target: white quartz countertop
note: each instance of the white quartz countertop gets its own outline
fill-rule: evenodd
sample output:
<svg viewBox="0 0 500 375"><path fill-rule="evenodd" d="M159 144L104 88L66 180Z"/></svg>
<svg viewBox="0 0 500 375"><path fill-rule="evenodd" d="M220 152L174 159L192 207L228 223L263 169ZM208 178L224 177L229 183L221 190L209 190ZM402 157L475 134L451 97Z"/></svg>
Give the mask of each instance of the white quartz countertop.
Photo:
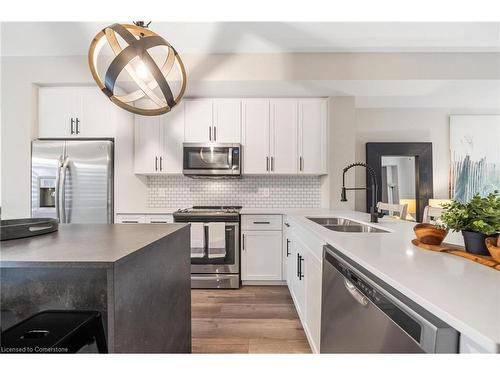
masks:
<svg viewBox="0 0 500 375"><path fill-rule="evenodd" d="M489 352L500 352L500 272L490 268L457 256L429 251L416 247L410 242L415 237L413 231L414 223L392 219L387 217L380 219L378 224L369 223L369 215L361 212L325 210L293 210L287 211L282 209L291 225L298 225L307 230L326 243L332 246L381 279L480 345ZM390 233L346 233L332 231L308 219L314 217L343 217L377 226L390 231ZM462 236L457 233L450 233L445 241L450 243L463 244Z"/></svg>

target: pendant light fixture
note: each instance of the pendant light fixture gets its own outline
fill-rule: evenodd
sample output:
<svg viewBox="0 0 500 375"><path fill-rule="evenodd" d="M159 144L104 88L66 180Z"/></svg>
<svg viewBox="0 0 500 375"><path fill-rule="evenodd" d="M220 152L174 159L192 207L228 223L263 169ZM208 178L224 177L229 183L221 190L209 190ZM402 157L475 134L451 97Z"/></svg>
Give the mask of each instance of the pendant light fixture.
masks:
<svg viewBox="0 0 500 375"><path fill-rule="evenodd" d="M95 36L90 45L88 60L92 76L99 87L103 92L113 103L130 112L138 114L151 116L160 115L168 112L179 103L185 91L187 78L184 66L180 57L177 52L165 39L148 29L149 24L139 21L132 24L113 24L105 28ZM110 64L103 63L99 60L112 56ZM102 51L105 46L110 50L107 55ZM105 68L100 69L103 64Z"/></svg>

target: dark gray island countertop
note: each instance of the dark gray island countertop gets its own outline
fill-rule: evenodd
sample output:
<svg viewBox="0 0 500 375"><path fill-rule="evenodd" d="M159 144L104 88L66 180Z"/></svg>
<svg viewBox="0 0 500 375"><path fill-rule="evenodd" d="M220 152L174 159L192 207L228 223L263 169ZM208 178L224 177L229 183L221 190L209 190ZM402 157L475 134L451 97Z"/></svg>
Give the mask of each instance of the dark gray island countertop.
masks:
<svg viewBox="0 0 500 375"><path fill-rule="evenodd" d="M27 238L1 242L0 267L28 267L53 266L55 262L60 267L65 265L69 266L82 265L98 267L106 267L157 241L174 233L187 225L183 224L137 224L133 225L113 224L64 224L59 226L59 230L49 234Z"/></svg>
<svg viewBox="0 0 500 375"><path fill-rule="evenodd" d="M190 229L188 224L67 224L60 226L57 232L34 237L0 242L0 304L2 308L0 316L0 326L2 330L40 311L53 309L62 310L91 310L101 312L110 353L191 353L191 298ZM96 349L89 347L85 350L92 351Z"/></svg>

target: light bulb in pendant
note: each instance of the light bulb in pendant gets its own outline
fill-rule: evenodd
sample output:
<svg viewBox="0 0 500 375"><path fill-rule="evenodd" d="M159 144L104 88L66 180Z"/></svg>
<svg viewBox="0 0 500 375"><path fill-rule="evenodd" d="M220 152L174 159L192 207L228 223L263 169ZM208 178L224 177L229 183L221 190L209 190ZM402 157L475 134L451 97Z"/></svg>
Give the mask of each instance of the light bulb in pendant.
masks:
<svg viewBox="0 0 500 375"><path fill-rule="evenodd" d="M136 69L136 73L138 77L142 79L146 79L149 75L149 71L144 62L142 61L140 61L137 66Z"/></svg>

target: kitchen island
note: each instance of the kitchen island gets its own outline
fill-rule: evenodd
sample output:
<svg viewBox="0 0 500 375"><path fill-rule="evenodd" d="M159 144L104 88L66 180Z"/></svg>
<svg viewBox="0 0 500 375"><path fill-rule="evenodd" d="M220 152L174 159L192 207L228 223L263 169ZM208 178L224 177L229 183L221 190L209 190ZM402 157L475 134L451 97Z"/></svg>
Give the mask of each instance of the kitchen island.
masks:
<svg viewBox="0 0 500 375"><path fill-rule="evenodd" d="M71 224L60 225L58 231L50 234L23 239L3 241L0 249L2 329L43 310L51 309L84 310L96 310L102 313L110 353L189 353L191 349L191 315L189 225L177 224L137 225Z"/></svg>

